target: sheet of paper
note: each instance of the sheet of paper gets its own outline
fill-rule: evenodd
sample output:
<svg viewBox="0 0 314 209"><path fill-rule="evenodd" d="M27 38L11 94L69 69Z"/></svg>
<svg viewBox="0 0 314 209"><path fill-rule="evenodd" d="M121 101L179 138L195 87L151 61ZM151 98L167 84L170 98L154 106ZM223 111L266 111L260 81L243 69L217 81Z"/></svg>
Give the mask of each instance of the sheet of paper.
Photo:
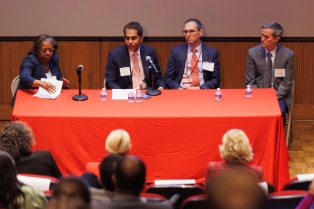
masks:
<svg viewBox="0 0 314 209"><path fill-rule="evenodd" d="M38 92L32 96L35 96L41 98L45 98L54 99L58 96L60 95L62 87L63 81L56 80L52 79L41 78L41 82L42 81L48 82L56 86L56 90L55 93L51 93L47 92L44 88L40 87L39 88Z"/></svg>
<svg viewBox="0 0 314 209"><path fill-rule="evenodd" d="M112 89L112 100L127 100L128 98L128 94L132 91L134 95L136 92L136 90L134 89Z"/></svg>
<svg viewBox="0 0 314 209"><path fill-rule="evenodd" d="M50 179L44 178L40 178L27 176L17 175L18 180L27 185L37 189L41 191L44 191L49 190L50 185L51 181Z"/></svg>
<svg viewBox="0 0 314 209"><path fill-rule="evenodd" d="M155 180L154 183L156 185L171 185L186 184L194 184L196 183L195 179L174 179L172 180Z"/></svg>
<svg viewBox="0 0 314 209"><path fill-rule="evenodd" d="M309 173L311 174L297 174L296 176L298 180L310 180L314 179L314 173Z"/></svg>

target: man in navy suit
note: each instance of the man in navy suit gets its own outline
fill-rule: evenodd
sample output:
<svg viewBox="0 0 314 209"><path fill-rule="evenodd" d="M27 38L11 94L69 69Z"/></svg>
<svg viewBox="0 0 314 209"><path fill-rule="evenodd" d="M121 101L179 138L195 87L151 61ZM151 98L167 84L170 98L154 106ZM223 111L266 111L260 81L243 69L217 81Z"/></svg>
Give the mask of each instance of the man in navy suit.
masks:
<svg viewBox="0 0 314 209"><path fill-rule="evenodd" d="M168 62L166 72L164 78L167 89L188 89L192 90L197 89L213 89L219 87L220 83L220 71L219 58L218 51L212 47L206 46L201 42L201 37L204 31L203 31L201 22L199 20L191 18L186 21L184 25L184 30L182 31L188 44L184 44L173 47Z"/></svg>
<svg viewBox="0 0 314 209"><path fill-rule="evenodd" d="M292 86L294 78L294 53L293 51L278 44L278 42L282 36L283 32L281 25L275 22L268 22L262 26L261 37L261 44L248 50L246 73L246 85L251 85L252 88L271 88L275 89L282 115L283 120L283 124L285 124L286 118L286 113L288 113L288 109L291 105L292 101Z"/></svg>
<svg viewBox="0 0 314 209"><path fill-rule="evenodd" d="M148 63L145 58L149 55L159 71L160 70L157 59L156 52L152 47L142 44L143 38L143 29L141 25L137 22L130 22L123 28L124 34L125 45L116 48L109 52L108 57L105 76L106 80L106 87L109 89L145 89L152 86L152 70L148 69ZM164 87L164 81L160 72L156 77L156 88L163 89Z"/></svg>

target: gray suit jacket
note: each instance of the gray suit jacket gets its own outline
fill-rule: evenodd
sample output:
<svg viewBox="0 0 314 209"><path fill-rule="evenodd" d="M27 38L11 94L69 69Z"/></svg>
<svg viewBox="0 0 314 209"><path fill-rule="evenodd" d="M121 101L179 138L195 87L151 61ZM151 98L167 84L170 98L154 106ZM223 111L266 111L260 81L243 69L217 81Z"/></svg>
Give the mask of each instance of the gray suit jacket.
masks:
<svg viewBox="0 0 314 209"><path fill-rule="evenodd" d="M285 69L285 77L278 77L274 78L273 88L276 90L276 94L278 99L283 98L285 99L289 109L292 101L292 85L294 77L294 52L289 49L284 47L279 44L277 44L276 54L275 57L273 69ZM266 67L266 58L265 49L263 46L259 45L248 50L248 53L246 67L246 85L251 85L252 88L263 88L263 77Z"/></svg>

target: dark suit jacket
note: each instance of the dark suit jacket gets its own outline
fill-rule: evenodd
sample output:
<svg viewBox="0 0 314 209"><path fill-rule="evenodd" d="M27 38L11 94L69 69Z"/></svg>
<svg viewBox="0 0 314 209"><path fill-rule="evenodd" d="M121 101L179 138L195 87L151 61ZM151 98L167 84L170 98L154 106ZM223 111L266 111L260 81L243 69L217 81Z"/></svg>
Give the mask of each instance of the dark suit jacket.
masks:
<svg viewBox="0 0 314 209"><path fill-rule="evenodd" d="M106 80L106 88L111 89L133 89L132 78L132 73L128 76L120 76L120 68L127 67L131 68L130 63L129 51L125 45L118 47L109 52L108 57L105 76ZM148 70L148 63L146 60L146 56L150 56L157 68L160 70L157 59L156 52L152 47L141 44L140 49L142 64L145 76L145 81L148 87L152 87L152 70ZM160 72L156 78L156 88L162 87L163 88L165 87L163 79Z"/></svg>
<svg viewBox="0 0 314 209"><path fill-rule="evenodd" d="M172 89L176 89L180 88L180 85L185 68L187 50L188 44L183 44L173 47L171 52L170 57L168 61L166 72L164 77L165 83L167 88ZM201 86L207 89L211 89L218 88L220 84L220 72L219 55L217 50L211 47L202 44L202 62L206 62L206 61L214 63L214 71L212 72L203 69L204 84Z"/></svg>
<svg viewBox="0 0 314 209"><path fill-rule="evenodd" d="M49 151L47 150L43 150L41 151L35 151L28 155L22 155L19 159L15 161L16 168L18 172L18 173L33 174L43 175L50 176L57 178L61 176L63 176L62 175L53 157Z"/></svg>
<svg viewBox="0 0 314 209"><path fill-rule="evenodd" d="M28 54L23 60L20 69L20 80L16 92L17 90L22 89L27 89L32 88L32 83L33 85L34 80L39 80L42 78L47 78L47 77L41 63L36 55L32 54ZM59 60L57 55L53 55L50 61L49 60L49 65L52 76L56 76L57 81L58 80L62 80L63 77L61 71L59 67ZM13 97L10 105L13 107L14 105L16 93L15 91L14 97Z"/></svg>
<svg viewBox="0 0 314 209"><path fill-rule="evenodd" d="M103 208L110 209L159 209L172 209L172 205L168 201L160 203L158 202L143 202L140 197L125 195L115 195L111 200L111 202L104 202L100 203L93 208L96 209L105 209Z"/></svg>
<svg viewBox="0 0 314 209"><path fill-rule="evenodd" d="M209 162L209 163L206 170L207 170L205 178L205 189L207 184L211 179L212 177L216 177L219 176L225 172L232 171L245 171L251 174L255 177L257 181L261 181L263 178L263 173L262 168L258 166L248 165L242 165L232 164L224 162Z"/></svg>
<svg viewBox="0 0 314 209"><path fill-rule="evenodd" d="M285 69L285 77L278 77L274 78L273 86L276 91L277 97L278 99L283 98L285 99L289 108L291 104L292 100L292 89L291 87L293 82L294 76L294 52L289 49L284 47L277 43L277 46L274 63L273 69ZM265 48L260 45L252 48L248 50L247 62L246 66L246 85L251 85L252 88L263 88L264 81L263 78L266 67L266 59Z"/></svg>

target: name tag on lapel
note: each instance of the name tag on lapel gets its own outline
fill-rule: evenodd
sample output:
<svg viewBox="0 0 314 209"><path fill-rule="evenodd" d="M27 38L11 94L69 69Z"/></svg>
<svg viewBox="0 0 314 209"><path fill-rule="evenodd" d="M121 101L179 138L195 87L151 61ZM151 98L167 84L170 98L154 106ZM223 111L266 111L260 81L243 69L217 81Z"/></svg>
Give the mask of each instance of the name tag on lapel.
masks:
<svg viewBox="0 0 314 209"><path fill-rule="evenodd" d="M285 77L285 69L274 69L274 77Z"/></svg>
<svg viewBox="0 0 314 209"><path fill-rule="evenodd" d="M214 71L214 63L210 62L206 62L208 61L204 62L203 63L203 70L206 70L212 72Z"/></svg>
<svg viewBox="0 0 314 209"><path fill-rule="evenodd" d="M120 68L120 76L130 76L131 74L130 67L122 67L124 68Z"/></svg>

